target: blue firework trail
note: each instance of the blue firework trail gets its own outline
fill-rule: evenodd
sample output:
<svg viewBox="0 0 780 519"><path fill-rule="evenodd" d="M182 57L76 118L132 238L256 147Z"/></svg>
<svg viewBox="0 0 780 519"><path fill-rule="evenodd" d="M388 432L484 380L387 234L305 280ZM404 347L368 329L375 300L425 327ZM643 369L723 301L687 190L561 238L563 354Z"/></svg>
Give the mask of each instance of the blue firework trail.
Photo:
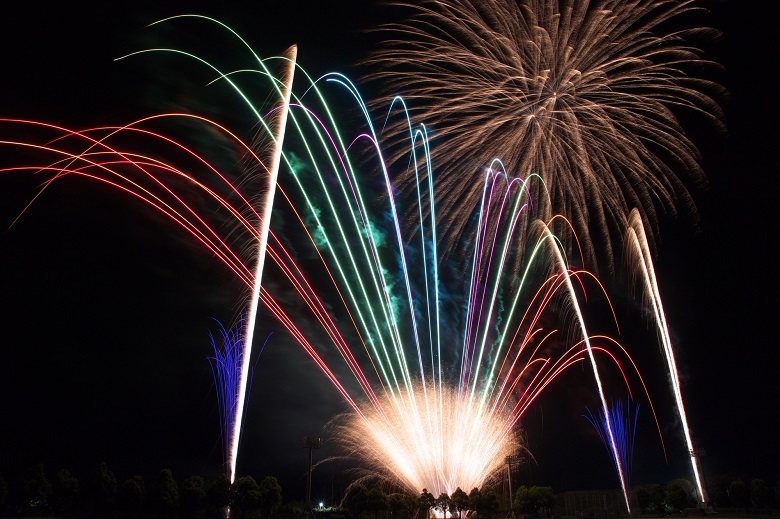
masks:
<svg viewBox="0 0 780 519"><path fill-rule="evenodd" d="M245 353L245 337L244 330L246 329L245 316L242 314L229 330L219 323L220 346L213 334L209 332L211 342L214 352L214 356L209 358L215 385L220 413L220 428L223 438L225 455L229 456L230 450L233 443L234 427L236 416L240 402L239 395L241 390L240 383L241 370ZM244 402L244 406L248 405L248 396L251 392L251 382L253 376L249 377L249 387L246 392L247 398ZM272 335L268 334L258 355L258 359Z"/></svg>
<svg viewBox="0 0 780 519"><path fill-rule="evenodd" d="M636 424L639 413L639 404L633 405L628 396L625 402L625 410L622 401L613 402L608 417L601 408L596 415L586 407L588 414L584 416L595 428L608 451L617 471L621 465L624 472L626 487L630 489L630 477L636 431ZM615 450L609 440L609 432L610 428L615 439ZM631 412L633 407L633 417ZM618 460L615 455L619 456Z"/></svg>

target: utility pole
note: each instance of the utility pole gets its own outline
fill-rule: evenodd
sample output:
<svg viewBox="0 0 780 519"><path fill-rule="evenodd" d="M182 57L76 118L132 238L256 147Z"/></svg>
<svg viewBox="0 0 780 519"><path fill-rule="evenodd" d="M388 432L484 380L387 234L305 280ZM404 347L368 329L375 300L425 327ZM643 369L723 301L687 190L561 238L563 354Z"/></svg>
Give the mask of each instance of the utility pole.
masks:
<svg viewBox="0 0 780 519"><path fill-rule="evenodd" d="M520 456L516 455L510 455L505 457L505 461L507 465L508 475L509 497L510 513L510 517L514 517L513 495L512 492L512 480L511 476L512 468L512 464L520 464Z"/></svg>
<svg viewBox="0 0 780 519"><path fill-rule="evenodd" d="M305 437L304 442L304 447L308 449L308 468L307 477L306 500L307 506L311 507L311 487L312 465L312 451L321 447L322 439L318 437Z"/></svg>

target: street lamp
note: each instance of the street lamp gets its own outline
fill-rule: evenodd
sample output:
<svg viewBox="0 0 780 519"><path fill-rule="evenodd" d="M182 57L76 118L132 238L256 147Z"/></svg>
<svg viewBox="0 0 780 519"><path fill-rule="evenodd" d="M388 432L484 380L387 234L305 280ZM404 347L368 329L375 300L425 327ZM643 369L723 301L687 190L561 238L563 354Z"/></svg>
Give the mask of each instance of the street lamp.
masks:
<svg viewBox="0 0 780 519"><path fill-rule="evenodd" d="M521 460L519 455L510 455L505 457L505 461L507 465L508 471L508 477L510 509L510 516L514 518L514 511L512 491L512 487L511 468L513 464L519 464Z"/></svg>
<svg viewBox="0 0 780 519"><path fill-rule="evenodd" d="M312 464L312 450L320 448L322 443L322 439L318 437L305 437L304 442L304 447L308 449L308 468L307 479L306 500L307 506L311 506L311 486Z"/></svg>

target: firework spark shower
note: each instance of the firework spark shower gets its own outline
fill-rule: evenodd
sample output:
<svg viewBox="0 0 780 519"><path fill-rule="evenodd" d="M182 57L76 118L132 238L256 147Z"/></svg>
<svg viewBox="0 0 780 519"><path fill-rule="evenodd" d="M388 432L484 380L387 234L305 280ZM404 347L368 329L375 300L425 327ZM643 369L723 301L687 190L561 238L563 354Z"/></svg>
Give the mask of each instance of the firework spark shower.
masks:
<svg viewBox="0 0 780 519"><path fill-rule="evenodd" d="M681 365L681 368L684 372L690 369L690 373L689 374L691 382L695 380L697 376L695 371L691 370L692 366L685 366L685 354L687 349L691 348L690 340L686 341L684 336L681 340L678 336L678 338L675 342L679 349L678 354L682 351L682 357L683 361ZM673 328L680 325L680 314L679 309L675 309L675 302L685 300L684 297L679 297L679 293L673 293L666 294L672 296L669 301L671 304L667 307L670 311L670 322ZM439 140L442 136L439 125L435 126L430 126L431 135L435 136L434 137L434 145L432 148L432 152L442 152L441 150L443 147L443 140ZM140 146L134 148L130 143L131 140L135 139L135 137L130 138L123 142L124 138L120 136L118 140L114 140L117 149L123 151L132 151L137 152L142 149ZM234 252L240 253L239 256L243 256L241 262L245 265L252 267L254 264L253 260L250 256L252 255L245 255L248 249L245 249L240 243L236 246L232 246ZM257 411L258 408L266 409L268 406L268 404L262 405L261 400L255 399L253 402L253 406L255 407L255 411L252 413L250 413L249 419L257 419L259 418L265 421L266 417L264 411L259 413ZM692 403L693 405L690 410L694 425L701 422L702 416L697 416L697 408L701 409L700 406L696 406L697 402L696 393L702 391L694 389L693 393ZM678 279L673 276L669 276L668 267L663 266L668 264L668 259L666 263L662 261L656 263L660 267L663 273L661 277L657 282L662 289L664 284L664 278L668 284L669 279ZM303 431L307 434L311 434L311 429L307 430L300 428L294 428L296 429L291 429L287 432L280 434L280 438L283 436L285 439L289 439L290 436L295 437L305 434L299 431ZM192 176L201 179L207 178L208 173L202 171L197 169L193 169L189 168L179 167L178 170L188 173L192 173ZM57 190L52 190L52 193L35 204L37 205L36 209L43 212L48 205L47 200L50 202ZM146 152L145 155L159 159L160 156L166 156L159 151L163 146L159 142L148 147L147 150L155 150L155 153L153 154ZM371 112L374 117L378 120L384 116L387 109L387 102L378 101L378 105L379 104L383 105L381 110L376 110ZM167 136L171 136L175 137L179 141L183 142L187 141L187 137L182 134L178 133L172 133L166 129L160 131L160 133ZM277 268L274 263L273 265L269 265L268 269L275 273L269 278L268 277L269 288L273 288L274 283L278 283L277 276L275 272ZM402 177L405 174L405 170L402 168L398 168L391 164L388 168L393 178L398 178L399 173ZM236 133L244 138L248 133L251 134L252 132L246 132L246 125L243 126L234 124L230 126L231 130L237 130ZM436 160L434 160L433 165L433 171L437 174L432 178L437 179L444 175L444 171L439 167L440 163ZM695 279L698 275L705 276L709 269L715 269L712 267L708 267L708 263L702 262L700 268L701 274L691 274L691 278ZM202 141L200 144L196 142L190 141L185 143L190 146L192 150L199 151L204 151L204 147L202 145ZM262 327L266 326L266 324L270 322L266 316L266 311L261 306L261 319L258 325ZM447 211L440 210L443 205L437 205L436 207L438 216L441 223L446 225L445 218L441 217L446 215ZM446 279L444 286L450 291L454 285L451 283L452 279L449 272L444 272L444 276ZM448 298L450 294L448 293L445 297L445 303L446 315L451 317L453 314L451 306ZM232 303L228 302L226 305L224 301L222 303L222 308L226 308L235 310L236 307L240 306L239 304L234 302ZM8 284L9 292L8 290L9 297L14 297L20 301L24 301L24 298L17 293L16 296L9 295L15 293L11 290L13 286L12 284ZM174 158L176 154L166 155L173 160L166 161L174 166L183 164L183 163ZM291 156L286 157L291 159L291 163L301 166L300 170L303 175L306 165L306 161L296 163ZM386 223L384 217L376 220L377 227L381 229L386 229ZM464 327L460 326L460 323L456 324L448 321L446 326L449 330L449 328L463 329ZM566 230L566 226L561 226L555 229L555 235L562 235ZM111 58L122 54L127 51L127 47L122 49L111 53ZM726 323L727 319L723 318L722 321L724 323L724 327L718 327L722 334L724 330L728 335L728 326ZM210 274L204 277L203 273L201 271L200 276L200 280L204 282L204 287L208 283L207 276L210 280ZM299 377L295 380L303 380L311 378L312 379L320 378L319 375L315 373L314 376L310 377L307 375L304 377ZM303 58L305 63L307 53L310 57L309 51L311 50L311 47L304 47ZM219 81L215 84L216 88L213 86L208 87L212 90L223 87L220 85L224 85L224 81ZM647 425L652 422L646 418L648 417L644 415L640 420L643 425ZM80 129L84 127L83 124L83 120L79 120L76 124L69 126L75 127ZM211 315L211 310L202 311L202 310L197 314L203 316L207 316ZM213 132L210 130L207 132L201 132L202 136L208 135L213 136L214 133L218 133L219 129ZM690 320L691 323L690 326L694 326L695 319L690 315L686 313L686 319ZM224 170L224 162L216 161L217 169ZM386 139L390 134L389 132L385 132L379 137L380 141ZM362 163L358 168L361 175L367 172L369 168L363 169ZM252 275L251 271L252 269L251 267L246 278L251 285L252 279ZM279 41L285 44L283 46L280 42L279 48L283 48L291 42L286 39L284 41L280 40ZM52 110L52 120L57 120L58 114L57 110ZM515 174L514 171L516 169L513 164L508 164L507 168L513 173L510 174ZM715 451L712 443L707 446L711 455L715 453ZM14 84L17 78L16 74L13 78L9 77L7 83ZM410 107L414 109L419 106L419 102L415 101L410 103ZM708 428L701 426L699 427L695 427L693 431L698 431L702 432ZM198 334L205 335L204 331L209 326L205 325L199 330ZM423 121L427 123L430 121L422 117L415 117L415 121ZM251 447L257 448L258 443L257 441L257 437L252 437L252 443L256 444ZM20 227L15 231L17 239L20 235L21 230L25 227ZM265 438L261 445L270 445L274 442L269 442L267 438ZM407 211L410 204L405 199L403 206ZM229 200L231 204L241 205L234 198ZM66 186L71 183L69 181L65 181L59 182L56 183ZM249 458L245 458L243 462L239 463L254 463ZM642 407L645 412L649 411L649 407L643 403ZM291 452L295 449L290 448L280 449L286 452ZM10 112L13 113L20 113L19 110L23 110L23 105L20 105L20 109ZM142 263L140 255L136 257L136 261L138 264ZM134 297L127 295L127 290L121 293L123 297ZM203 258L211 257L211 253L203 254ZM574 259L574 261L577 262L577 254L569 257ZM744 233L748 233L752 232L750 228L746 228ZM317 347L321 349L324 347L322 343L318 343ZM4 265L8 266L13 263L5 261ZM287 171L287 166L284 166L282 175L284 175L284 171ZM91 191L88 186L86 190L82 187L82 191ZM380 233L384 239L385 235L386 237L387 232L383 232L385 233ZM71 204L76 203L76 199L75 198L71 200ZM709 343L715 346L715 341L710 340ZM213 397L209 395L208 401L213 401ZM197 113L201 113L197 108L192 112ZM290 222L280 222L280 225L285 225ZM713 295L713 299L718 299L718 294ZM74 347L73 352L79 352L80 350ZM41 112L34 112L36 116L40 116ZM81 153L86 146L80 150L74 153ZM15 354L10 357L13 358L18 358L18 355ZM58 204L62 205L63 200L58 200ZM670 331L673 337L675 334L675 330ZM540 457L539 462L543 464L544 460ZM213 117L214 112L209 111L208 113ZM394 262L389 262L389 266L394 266ZM398 309L397 298L395 300L396 304L395 308ZM10 315L17 315L16 313L6 312ZM108 323L111 321L106 320L105 326L108 327ZM38 408L45 409L46 408L38 404ZM241 73L231 77L238 77L242 75ZM726 238L728 235L725 231L723 238ZM119 63L119 67L126 66L122 63ZM391 149L386 147L387 148L383 148L388 151L388 154ZM253 219L252 225L258 223ZM41 107L46 106L45 103L41 103ZM422 174L425 175L425 170L421 170ZM475 184L483 185L480 182L475 182ZM441 230L445 228L440 225L439 229ZM462 363L458 361L457 364L459 367ZM46 161L41 161L40 164L43 165ZM724 295L728 293L728 289L725 290ZM41 315L45 315L47 312L41 312ZM705 329L704 334L706 336L708 332ZM120 123L123 124L125 120L120 120ZM247 230L247 234L251 234L251 231ZM152 225L150 228L155 229L156 227ZM207 388L208 383L202 386ZM13 234L8 235L13 239ZM565 380L560 383L565 385ZM121 28L116 32L121 32L122 30ZM131 48L137 48L137 46L131 46ZM125 136L130 132L125 132L124 134ZM479 161L482 167L484 164L480 161ZM128 239L128 243L132 243L130 239ZM589 246L586 242L583 246ZM185 446L183 444L179 447L183 448ZM244 465L246 471L248 465ZM248 291L248 284L244 284L247 288ZM30 95L32 98L33 94L31 91ZM75 336L79 334L70 333ZM684 384L682 390L686 389ZM713 419L707 417L708 421ZM304 90L300 89L299 94ZM61 126L68 126L66 123ZM529 221L533 220L532 218L528 218ZM271 348L273 349L274 345L272 343ZM48 118L48 114L43 116ZM308 171L304 173L308 176ZM4 191L8 194L8 189ZM620 230L621 235L624 230ZM35 250L32 246L30 250ZM688 278L686 278L686 285L688 281ZM181 293L181 288L180 290L176 293ZM621 324L625 325L625 322L621 322ZM194 344L191 340L189 344ZM692 383L688 387L690 390ZM271 428L271 424L269 422L269 428ZM529 243L534 241L533 240L529 240ZM308 265L305 263L300 266ZM466 292L465 287L462 291ZM175 322L170 324L174 326ZM166 346L165 350L166 352L168 348ZM204 353L200 353L199 355L204 355ZM261 362L260 366L263 367L262 362ZM152 377L149 377L149 380L152 380ZM132 204L131 201L127 206ZM46 234L42 233L41 240L44 234ZM19 320L20 323L25 321ZM737 389L738 388L734 388L736 393ZM257 34L249 36L257 36ZM306 84L305 80L302 84ZM23 133L19 133L20 137ZM296 155L300 155L300 153L296 153ZM452 253L450 253L450 257L452 257ZM680 283L678 284L682 285L685 283ZM203 141L207 140L204 137ZM130 214L134 211L129 211ZM318 283L321 280L317 279ZM550 416L547 416L548 421ZM151 19L158 19L156 17ZM298 78L296 75L296 82ZM472 257L468 259L471 261ZM308 333L309 329L305 331ZM695 15L697 13L691 13ZM217 107L217 104L213 105ZM201 109L202 107L205 105L201 105ZM20 141L20 138L16 139ZM237 147L241 147L238 144ZM73 185L79 185L78 183ZM227 219L233 219L231 217ZM665 277L663 274L667 274ZM302 320L297 322L303 322ZM281 334L277 334L277 338L278 336ZM21 365L19 367L23 369ZM316 422L318 424L322 422ZM641 436L641 430L640 432L640 438ZM275 470L274 468L269 470ZM344 132L347 133L352 133L350 132ZM290 149L293 150L292 146ZM523 213L526 214L531 214L529 213ZM579 236L582 237L581 233ZM579 364L582 365L581 361ZM295 140L293 138L293 143ZM240 276L235 276L238 278ZM56 97L51 98L55 99ZM425 199L422 200L425 202ZM270 239L273 241L273 238ZM227 269L224 270L227 272ZM687 17L685 20L687 21ZM219 119L218 117L215 119ZM227 141L228 139L224 139ZM292 167L289 169L293 169ZM289 181L289 177L287 180ZM83 182L81 185L83 186ZM128 196L128 200L130 199ZM255 202L253 199L253 203ZM148 230L145 232L149 232ZM211 284L213 285L213 281ZM137 341L140 343L141 341ZM242 282L243 284L243 277ZM719 239L720 242L720 236ZM668 245L667 248L668 251ZM441 250L440 253L441 256ZM140 356L140 350L139 353Z"/></svg>
<svg viewBox="0 0 780 519"><path fill-rule="evenodd" d="M498 156L519 176L539 174L545 180L532 193L540 218L562 213L570 218L592 266L599 260L612 267L615 255L619 255L628 212L637 207L648 228L650 244L660 215L695 211L690 189L705 182L698 151L679 122L680 113L705 120L722 129L723 114L717 103L724 91L703 72L717 68L695 45L719 34L714 28L687 27L688 19L703 10L697 1L624 0L448 0L392 3L407 8L408 18L379 28L385 41L366 61L373 73L366 78L388 94L405 96L415 116L434 128L443 145L433 146L431 159L436 169L455 173L437 176L437 210L453 215L478 203L481 191L474 181L482 164ZM467 214L449 218L441 231L444 244L455 244L465 231ZM409 176L407 187L413 193L415 179Z"/></svg>
<svg viewBox="0 0 780 519"><path fill-rule="evenodd" d="M285 169L277 182L289 211L278 222L272 221L266 250L274 265L274 279L290 282L260 287L259 300L306 352L347 403L360 426L349 427L339 439L350 454L360 456L374 473L391 474L394 482L416 492L422 485L438 493L479 486L501 469L504 456L518 449L514 436L522 415L546 388L571 367L585 362L594 373L593 388L607 414L603 371L614 371L620 387L644 387L628 352L613 339L588 334L582 308L584 294L605 293L593 275L567 264L552 229L568 226L566 218L536 219L534 241L518 247L514 234L531 209L528 186L540 178L521 179L508 176L500 160L488 165L482 184L482 202L474 209L477 240L460 252L472 257L470 276L462 280L437 253L437 222L433 206L433 178L418 171L418 200L418 230L409 236L402 226L393 192L394 172L384 163L380 140L359 92L346 76L329 73L279 105L273 105L268 113L274 115L280 106L290 106L289 127L280 159ZM75 131L32 121L7 120L4 124L42 132L41 141L3 140L5 146L35 149L47 162L6 169L6 173L26 171L50 174L43 187L76 175L114 187L157 210L201 243L249 288L261 285L224 230L209 225L203 211L209 205L228 214L252 242L261 238L259 209L239 189L246 179L231 181L194 150L153 128L170 118L193 120L243 150L255 175L271 175L264 160L235 134L213 121L187 114L161 114L122 126ZM401 99L394 99L392 114L406 121L410 168L415 169L430 152L425 125L413 125ZM363 115L363 124L344 127L326 101L326 89L347 94ZM452 276L464 292L451 294L467 312L443 312L442 276ZM232 74L196 57L245 102L251 112L259 113ZM143 144L198 166L200 173L145 155ZM293 306L304 304L320 331L294 317L288 303L290 290L299 295ZM233 432L226 455L229 474L234 475L237 434ZM570 316L548 330L540 319L561 310ZM225 414L240 425L240 389L224 393L235 397L238 405ZM373 153L373 162L355 169L351 155ZM526 269L518 278L507 268L519 254ZM261 126L274 143L281 139L268 124ZM358 439L381 459L354 448ZM332 347L324 350L313 345L325 336ZM198 206L188 203L190 189L197 191ZM204 17L191 17L192 23L220 23ZM249 361L245 353L232 355L245 367ZM276 83L265 69L251 72ZM466 449L479 437L482 449ZM300 237L293 250L285 242ZM163 50L191 58L191 53ZM371 431L370 443L361 431ZM301 78L309 76L298 67Z"/></svg>

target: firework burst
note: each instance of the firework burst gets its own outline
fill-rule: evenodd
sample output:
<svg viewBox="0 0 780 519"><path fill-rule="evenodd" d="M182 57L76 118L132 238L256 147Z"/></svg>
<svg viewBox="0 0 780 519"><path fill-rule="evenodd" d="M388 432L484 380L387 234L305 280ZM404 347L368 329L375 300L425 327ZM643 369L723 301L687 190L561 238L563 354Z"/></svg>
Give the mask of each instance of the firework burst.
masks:
<svg viewBox="0 0 780 519"><path fill-rule="evenodd" d="M691 13L701 10L694 1L624 0L450 0L393 3L411 10L411 16L403 22L384 25L378 29L388 40L365 61L382 90L403 95L416 117L431 125L446 144L433 147L431 159L437 172L437 211L450 215L440 237L450 247L464 235L468 218L461 210L475 206L481 195L477 181L480 167L499 156L515 176L541 175L545 182L531 193L537 217L566 214L571 220L590 261L606 261L610 268L630 210L638 207L652 230L657 227L659 214L675 215L680 208L696 213L688 186L705 182L698 151L681 126L677 115L688 110L722 127L722 113L716 100L725 91L715 83L694 74L717 65L702 58L700 50L689 43L691 39L718 34L711 28L682 28Z"/></svg>
<svg viewBox="0 0 780 519"><path fill-rule="evenodd" d="M0 119L0 130L9 129L12 137L0 133L0 146L35 151L36 161L24 166L0 167L0 174L37 173L45 176L42 187L72 176L88 178L127 194L180 226L253 292L253 301L290 333L349 407L354 422L345 438L375 471L416 492L423 485L438 494L479 485L503 463L503 456L518 447L514 437L523 415L545 389L572 366L589 365L605 417L610 372L621 388L644 384L629 354L617 341L588 331L584 309L599 314L597 301L609 302L603 286L587 271L573 267L559 246L556 228L568 228L564 217L538 219L532 209L540 205L528 194L548 192L537 174L521 178L508 173L500 160L489 161L476 185L480 194L475 204L446 219L465 218L475 237L458 251L469 264L469 272L452 272L438 252L433 176L426 127L413 125L401 99L391 104L391 112L402 120L407 159L401 168L388 166L366 103L353 83L341 74L328 74L314 81L296 64L296 73L305 86L304 96L287 91L281 103L270 106L264 118L237 81L242 77L201 61L246 103L262 129L258 137L280 142L280 135L266 119L289 107L284 151L277 144L273 161L282 166L272 223L240 188L247 186L244 174L232 179L184 143L193 136L188 132L180 142L155 129L167 119L196 121L243 153L250 172L272 180L274 171L255 150L225 126L195 115L180 113L151 116L122 126L74 131L39 122ZM236 387L250 357L248 331L242 334L243 351L215 352L217 376L229 391L221 397L226 423L239 424L232 435L225 434L234 470L245 387ZM366 119L345 128L326 100L331 88L351 99ZM262 286L254 258L246 258L234 233L248 235L249 244L262 243L272 269ZM414 177L415 199L408 205L395 204L395 178L406 175L406 166ZM238 231L210 225L209 212L224 213ZM399 217L410 205L418 222L415 230L404 229ZM351 156L372 154L368 174L356 169ZM512 272L509 267L518 256L526 266L523 272ZM259 77L280 83L266 69L253 71ZM521 231L526 221L535 222L524 242ZM618 448L608 420L609 445ZM542 316L560 318L549 328ZM203 17L188 17L188 21L215 23ZM601 306L617 324L611 305ZM146 150L155 149L165 160L151 157Z"/></svg>

